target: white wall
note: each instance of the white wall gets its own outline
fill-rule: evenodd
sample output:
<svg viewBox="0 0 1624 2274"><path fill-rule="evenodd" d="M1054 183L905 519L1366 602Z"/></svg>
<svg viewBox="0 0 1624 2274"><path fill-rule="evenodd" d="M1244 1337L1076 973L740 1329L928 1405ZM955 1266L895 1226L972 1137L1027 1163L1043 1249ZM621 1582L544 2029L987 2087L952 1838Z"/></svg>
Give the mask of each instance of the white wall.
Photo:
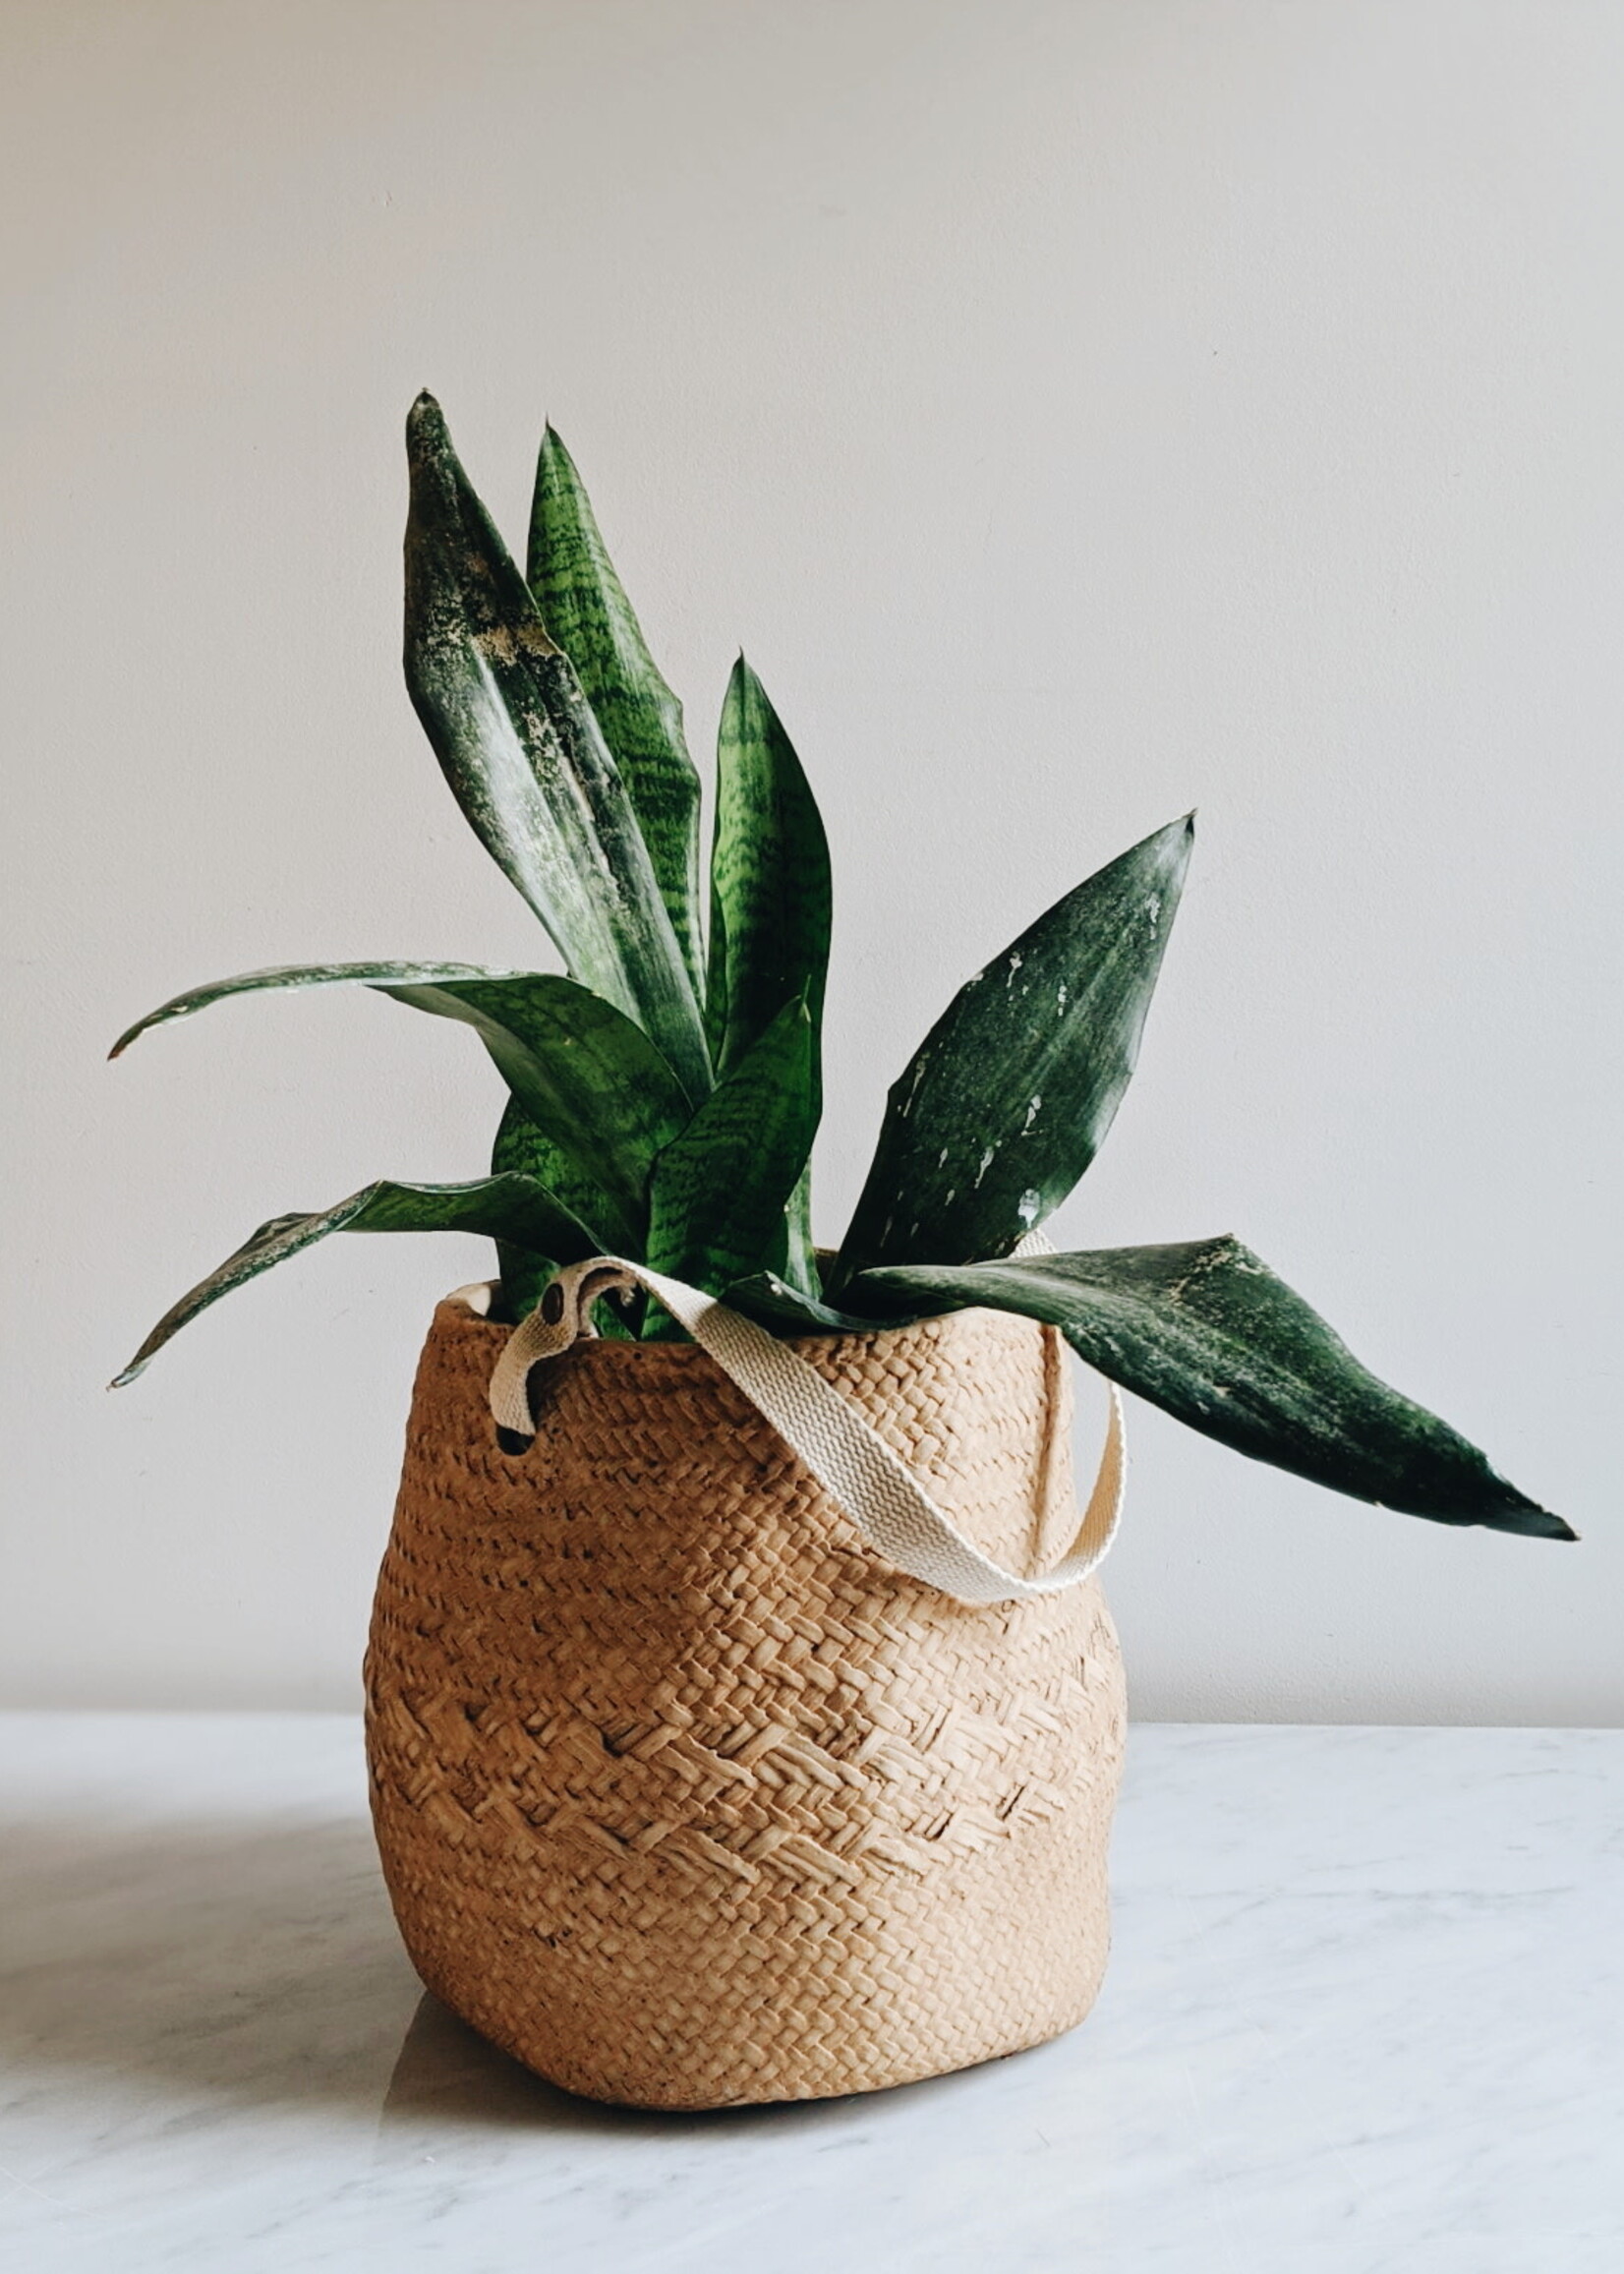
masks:
<svg viewBox="0 0 1624 2274"><path fill-rule="evenodd" d="M1587 1535L1569 1550L1373 1512L1244 1462L1137 1408L1132 1507L1111 1581L1143 1715L1611 1722L1621 1711L1619 745L1624 732L1624 11L1603 0L13 0L1 18L7 275L4 642L15 981L9 1014L6 1695L43 1703L350 1702L415 1349L434 1294L482 1269L473 1241L337 1241L216 1309L117 1398L100 1387L159 1310L267 1214L334 1199L375 1174L477 1175L499 1095L471 1039L369 996L235 1004L100 1063L121 1024L188 981L281 960L398 953L530 960L535 928L461 825L398 684L402 414L429 382L496 514L517 534L544 409L569 437L701 746L740 639L772 688L824 798L840 886L820 1229L853 1198L888 1081L955 984L1055 896L1148 829L1198 802L1198 857L1133 1088L1103 1157L1055 1228L1074 1246L1238 1232L1325 1311L1370 1364L1445 1413Z"/></svg>

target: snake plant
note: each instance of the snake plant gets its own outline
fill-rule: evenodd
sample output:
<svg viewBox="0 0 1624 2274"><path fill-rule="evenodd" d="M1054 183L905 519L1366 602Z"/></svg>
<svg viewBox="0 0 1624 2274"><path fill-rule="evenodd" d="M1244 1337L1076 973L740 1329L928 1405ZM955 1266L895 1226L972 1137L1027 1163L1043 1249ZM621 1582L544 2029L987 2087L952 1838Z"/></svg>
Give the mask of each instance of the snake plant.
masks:
<svg viewBox="0 0 1624 2274"><path fill-rule="evenodd" d="M1129 1083L1190 853L1189 817L1156 831L1065 896L958 991L892 1088L873 1163L839 1252L814 1248L808 1163L821 1109L820 1032L831 926L831 863L815 800L785 729L750 666L735 663L721 719L706 921L702 921L699 779L684 740L681 709L652 658L564 443L550 428L542 444L523 574L461 468L437 403L424 394L410 412L404 665L412 700L462 813L547 932L568 975L422 961L280 966L214 982L165 1002L116 1043L236 994L348 983L473 1028L509 1090L487 1176L453 1186L379 1181L324 1209L273 1218L167 1312L118 1379L127 1382L180 1327L224 1293L336 1231L471 1230L497 1243L496 1316L522 1317L560 1266L609 1253L696 1285L783 1335L866 1332L975 1305L1052 1321L1086 1362L1216 1440L1343 1492L1421 1517L1553 1538L1574 1537L1447 1425L1370 1375L1308 1306L1235 1239L1068 1254L1016 1253L1089 1167ZM636 1338L680 1332L656 1306L603 1307L602 1331Z"/></svg>

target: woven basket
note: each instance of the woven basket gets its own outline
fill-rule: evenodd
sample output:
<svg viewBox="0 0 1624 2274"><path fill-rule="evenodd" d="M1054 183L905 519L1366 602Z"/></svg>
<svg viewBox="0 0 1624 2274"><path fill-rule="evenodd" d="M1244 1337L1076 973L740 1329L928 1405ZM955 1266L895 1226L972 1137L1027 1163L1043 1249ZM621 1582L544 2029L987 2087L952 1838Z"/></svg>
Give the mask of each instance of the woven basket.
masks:
<svg viewBox="0 0 1624 2274"><path fill-rule="evenodd" d="M1107 1952L1106 1849L1123 1747L1124 1702L1117 1640L1095 1582L1024 1602L969 1608L882 1563L740 1391L695 1345L584 1340L542 1370L536 1440L520 1458L498 1450L486 1390L508 1332L454 1300L439 1305L418 1372L395 1524L378 1582L367 1669L372 1802L385 1876L405 1945L426 1984L481 2032L557 2084L600 2100L674 2110L826 2096L919 2079L1041 2042L1079 2021L1094 1999ZM973 1311L890 1332L799 1341L799 1353L858 1407L979 1548L1030 1570L1055 1559L1073 1534L1067 1365L1052 1329Z"/></svg>

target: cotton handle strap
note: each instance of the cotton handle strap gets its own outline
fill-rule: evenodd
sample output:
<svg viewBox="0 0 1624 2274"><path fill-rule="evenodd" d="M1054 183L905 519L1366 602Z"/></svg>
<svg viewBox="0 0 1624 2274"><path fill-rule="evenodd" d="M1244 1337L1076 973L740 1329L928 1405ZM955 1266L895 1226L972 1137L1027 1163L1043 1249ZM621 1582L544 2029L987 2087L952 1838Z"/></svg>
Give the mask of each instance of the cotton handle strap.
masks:
<svg viewBox="0 0 1624 2274"><path fill-rule="evenodd" d="M642 1288L654 1296L739 1388L819 1482L867 1544L895 1567L968 1605L1033 1600L1073 1587L1095 1569L1111 1545L1121 1514L1127 1465L1122 1396L1112 1384L1107 1437L1097 1476L1075 1540L1062 1562L1041 1576L1027 1577L1003 1569L966 1539L856 1407L798 1353L750 1319L697 1289L617 1257L601 1256L563 1269L509 1338L491 1376L490 1401L497 1426L529 1440L535 1433L527 1384L532 1368L593 1332L590 1312L598 1300L614 1289Z"/></svg>

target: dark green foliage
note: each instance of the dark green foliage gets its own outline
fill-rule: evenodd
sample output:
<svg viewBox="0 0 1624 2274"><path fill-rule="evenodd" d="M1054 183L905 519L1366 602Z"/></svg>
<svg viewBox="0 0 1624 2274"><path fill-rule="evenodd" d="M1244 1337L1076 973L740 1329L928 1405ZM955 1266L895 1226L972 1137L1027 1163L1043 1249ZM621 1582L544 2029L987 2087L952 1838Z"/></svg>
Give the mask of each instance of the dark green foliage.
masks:
<svg viewBox="0 0 1624 2274"><path fill-rule="evenodd" d="M558 975L492 972L461 963L394 962L274 967L211 983L173 999L129 1028L114 1047L115 1057L145 1030L238 994L348 983L363 983L415 1009L464 1023L477 1032L519 1104L566 1162L571 1189L592 1196L591 1217L617 1250L639 1249L647 1233L647 1181L655 1156L687 1123L693 1108L668 1067L642 1030L605 999Z"/></svg>
<svg viewBox="0 0 1624 2274"><path fill-rule="evenodd" d="M670 1070L645 1034L606 1000L560 976L521 975L508 979L382 989L410 1006L462 1020L475 1028L528 1118L568 1161L575 1190L594 1189L599 1198L593 1219L618 1252L638 1251L647 1236L648 1180L656 1158L687 1124L694 1109Z"/></svg>
<svg viewBox="0 0 1624 2274"><path fill-rule="evenodd" d="M828 846L820 816L798 758L757 675L741 655L730 675L719 730L716 816L711 865L711 930L706 1019L718 1076L738 1065L788 1002L805 1002L817 1035L821 1028L832 924L832 884Z"/></svg>
<svg viewBox="0 0 1624 2274"><path fill-rule="evenodd" d="M1129 1082L1190 853L1191 818L1157 832L1070 893L962 988L891 1090L877 1152L832 1279L831 1296L840 1301L855 1273L869 1266L917 1261L962 1263L1007 1254L1066 1198L1094 1158Z"/></svg>
<svg viewBox="0 0 1624 2274"><path fill-rule="evenodd" d="M821 816L794 750L759 678L741 655L730 675L719 729L716 813L711 865L711 935L706 1006L708 1039L719 1076L738 1066L788 1002L800 999L811 1015L812 1079L817 1112L821 1112L821 1029L832 923L832 870ZM808 1172L791 1196L787 1212L787 1271L796 1287L817 1288Z"/></svg>
<svg viewBox="0 0 1624 2274"><path fill-rule="evenodd" d="M598 1224L598 1216L609 1213L609 1204L596 1180L578 1176L567 1156L537 1128L514 1097L509 1096L492 1147L492 1175L525 1174L551 1190L590 1232L594 1241L593 1253L614 1253L614 1244ZM498 1280L492 1308L493 1315L516 1321L533 1309L563 1259L507 1240L497 1240Z"/></svg>
<svg viewBox="0 0 1624 2274"><path fill-rule="evenodd" d="M152 1027L189 1016L215 1003L240 994L296 990L340 985L431 984L449 980L506 978L518 975L467 963L394 961L387 962L273 966L246 972L191 989L165 1002L123 1031L108 1055L116 1059L141 1035Z"/></svg>
<svg viewBox="0 0 1624 2274"><path fill-rule="evenodd" d="M760 1265L788 1276L787 1205L803 1175L817 1122L812 1021L804 1003L788 1004L657 1161L652 1178L648 1260L651 1268L717 1292Z"/></svg>
<svg viewBox="0 0 1624 2274"><path fill-rule="evenodd" d="M574 1214L591 1235L593 1254L616 1253L616 1244L600 1229L613 1212L596 1178L580 1174L571 1159L531 1121L516 1098L510 1096L497 1130L492 1153L492 1175L519 1172L542 1184ZM514 1324L535 1308L551 1279L569 1257L554 1256L511 1241L496 1241L498 1275L493 1294L490 1315ZM627 1317L642 1318L643 1299L635 1297L626 1308L607 1301L597 1308L598 1331L619 1339L627 1335Z"/></svg>
<svg viewBox="0 0 1624 2274"><path fill-rule="evenodd" d="M957 1268L904 1267L865 1273L854 1288L890 1312L979 1307L1013 1312L1055 1323L1089 1365L1204 1433L1246 1454L1366 1501L1442 1522L1571 1540L1572 1530L1496 1474L1477 1449L1436 1417L1380 1381L1357 1361L1322 1318L1239 1242L1228 1236L1203 1242L1005 1260Z"/></svg>
<svg viewBox="0 0 1624 2274"><path fill-rule="evenodd" d="M549 635L533 599L458 462L437 404L426 394L415 404L408 426L411 506L406 538L405 671L414 705L462 809L487 848L542 918L574 977L641 1023L694 1097L704 1095L710 1077L698 1002L626 789L568 657Z"/></svg>
<svg viewBox="0 0 1624 2274"><path fill-rule="evenodd" d="M874 1313L842 1312L821 1299L790 1285L783 1274L762 1271L728 1285L725 1291L725 1303L783 1336L800 1337L826 1333L873 1333L877 1327L893 1327L910 1323L922 1313L914 1312L882 1317ZM946 1308L932 1302L927 1308L933 1312Z"/></svg>
<svg viewBox="0 0 1624 2274"><path fill-rule="evenodd" d="M288 966L246 973L173 998L121 1036L115 1055L142 1031L235 994L359 982L475 1029L510 1089L488 1178L467 1185L374 1184L327 1211L276 1218L166 1313L119 1380L128 1380L176 1330L222 1294L335 1231L474 1230L497 1242L496 1317L523 1317L560 1266L609 1252L696 1285L785 1336L873 1331L972 1305L1053 1321L1090 1365L1225 1445L1354 1496L1434 1520L1565 1539L1570 1528L1513 1487L1450 1427L1369 1374L1308 1307L1235 1240L1023 1258L1011 1253L1068 1195L1095 1157L1129 1082L1191 849L1189 818L1155 833L1064 897L957 995L891 1092L875 1158L826 1291L812 1240L809 1156L821 1110L821 1028L832 920L828 844L804 771L760 682L741 657L730 677L720 729L707 957L698 934L698 783L683 740L680 708L650 655L567 451L550 428L539 460L526 583L458 464L436 404L422 396L408 423L413 496L406 540L406 673L413 700L466 818L552 935L569 977L417 962ZM602 1333L677 1334L675 1322L640 1297L624 1311L598 1306Z"/></svg>
<svg viewBox="0 0 1624 2274"><path fill-rule="evenodd" d="M700 782L685 745L680 704L657 669L600 534L589 499L565 445L549 425L539 456L530 528L527 579L548 631L569 658L627 789L696 997L704 981L700 931L699 832Z"/></svg>
<svg viewBox="0 0 1624 2274"><path fill-rule="evenodd" d="M283 1215L266 1223L164 1314L115 1380L114 1387L131 1381L163 1344L217 1298L336 1231L371 1232L458 1231L515 1243L555 1257L559 1263L585 1259L598 1251L593 1237L551 1194L529 1178L512 1174L463 1184L418 1185L381 1180L323 1211Z"/></svg>

